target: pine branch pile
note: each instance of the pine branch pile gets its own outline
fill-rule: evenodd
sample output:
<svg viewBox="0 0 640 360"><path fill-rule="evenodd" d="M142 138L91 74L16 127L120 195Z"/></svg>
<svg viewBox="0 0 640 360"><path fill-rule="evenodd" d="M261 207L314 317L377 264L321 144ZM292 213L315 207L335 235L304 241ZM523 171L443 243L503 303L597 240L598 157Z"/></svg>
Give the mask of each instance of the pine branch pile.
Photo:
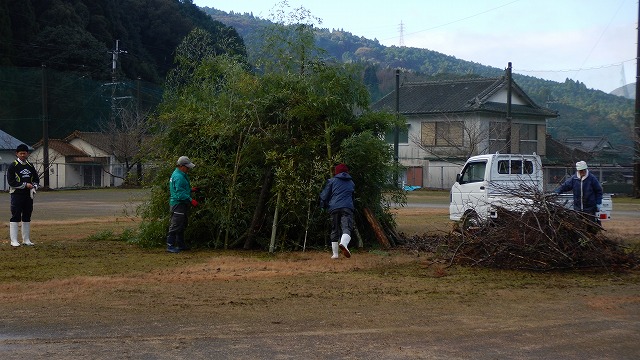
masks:
<svg viewBox="0 0 640 360"><path fill-rule="evenodd" d="M640 263L638 258L631 252L626 251L622 245L606 236L604 229L583 214L571 210L560 204L557 198L526 189L526 191L515 191L513 196L528 202L527 211L512 211L505 208L498 208L498 217L488 222L483 222L475 228L455 230L444 236L414 236L405 240L404 247L410 250L432 252L436 258L447 260L451 263L506 269L521 269L541 271L576 269L596 269L619 270L637 268Z"/></svg>

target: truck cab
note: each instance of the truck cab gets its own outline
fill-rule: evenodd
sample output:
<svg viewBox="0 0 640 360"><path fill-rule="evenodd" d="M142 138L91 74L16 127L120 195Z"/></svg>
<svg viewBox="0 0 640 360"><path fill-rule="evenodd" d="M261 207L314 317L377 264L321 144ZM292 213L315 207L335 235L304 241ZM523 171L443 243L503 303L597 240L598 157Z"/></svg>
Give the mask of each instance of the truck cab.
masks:
<svg viewBox="0 0 640 360"><path fill-rule="evenodd" d="M540 157L535 154L498 154L493 154L473 156L467 160L462 170L456 177L456 181L453 185L450 194L450 219L456 221L484 221L488 219L497 217L497 207L512 209L527 205L526 200L513 195L514 191L520 191L524 189L534 189L542 192L543 180Z"/></svg>

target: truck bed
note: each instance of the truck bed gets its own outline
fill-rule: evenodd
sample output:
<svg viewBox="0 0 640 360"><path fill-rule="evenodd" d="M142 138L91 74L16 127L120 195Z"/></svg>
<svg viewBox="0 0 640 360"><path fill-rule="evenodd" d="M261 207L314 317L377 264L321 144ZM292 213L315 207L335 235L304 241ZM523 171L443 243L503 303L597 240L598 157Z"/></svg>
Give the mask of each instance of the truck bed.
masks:
<svg viewBox="0 0 640 360"><path fill-rule="evenodd" d="M603 194L601 212L596 213L596 216L601 220L610 220L613 206L611 194ZM558 196L559 202L568 208L573 210L573 194L569 193L564 193L559 195Z"/></svg>

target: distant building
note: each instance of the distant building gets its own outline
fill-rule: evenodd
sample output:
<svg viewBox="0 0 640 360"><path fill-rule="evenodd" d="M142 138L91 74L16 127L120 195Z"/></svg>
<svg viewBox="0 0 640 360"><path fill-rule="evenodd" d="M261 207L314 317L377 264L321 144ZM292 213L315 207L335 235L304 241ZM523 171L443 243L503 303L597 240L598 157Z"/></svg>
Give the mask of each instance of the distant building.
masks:
<svg viewBox="0 0 640 360"><path fill-rule="evenodd" d="M560 140L561 143L571 149L583 152L589 155L589 159L593 162L605 165L617 164L619 157L619 151L613 147L606 136L581 136L579 137L571 137Z"/></svg>
<svg viewBox="0 0 640 360"><path fill-rule="evenodd" d="M2 176L1 187L3 191L7 191L9 188L6 177L6 171L8 167L16 158L16 150L17 146L24 143L16 138L1 130L0 131L0 175Z"/></svg>
<svg viewBox="0 0 640 360"><path fill-rule="evenodd" d="M49 187L53 189L58 188L103 187L119 186L123 184L126 178L133 168L134 162L140 150L140 140L126 134L108 134L104 133L75 131L64 139L49 139ZM32 161L40 173L43 171L43 152L42 141L34 145L34 150L31 156Z"/></svg>
<svg viewBox="0 0 640 360"><path fill-rule="evenodd" d="M402 84L399 88L399 112L406 120L406 130L401 133L398 152L399 162L407 168L403 181L407 185L447 189L454 183L456 174L466 159L474 155L501 152L506 152L530 154L535 153L544 157L547 151L546 136L546 120L558 116L557 112L537 105L514 81L511 87L511 118L510 127L507 117L508 80L504 77L498 78L479 78ZM394 112L396 107L396 95L395 90L371 106L374 110L383 110ZM393 144L393 139L388 136L388 142ZM506 146L509 138L510 149Z"/></svg>

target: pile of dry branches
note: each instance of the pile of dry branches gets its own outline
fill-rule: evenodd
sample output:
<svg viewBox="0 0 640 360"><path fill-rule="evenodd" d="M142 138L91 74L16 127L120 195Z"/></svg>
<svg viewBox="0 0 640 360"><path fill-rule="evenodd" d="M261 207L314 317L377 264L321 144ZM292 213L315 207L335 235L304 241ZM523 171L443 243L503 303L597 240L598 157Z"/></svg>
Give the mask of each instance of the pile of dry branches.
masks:
<svg viewBox="0 0 640 360"><path fill-rule="evenodd" d="M481 222L479 226L468 229L458 229L444 236L414 236L405 240L404 247L411 250L432 252L437 257L453 263L508 269L548 270L598 268L613 270L627 269L637 267L639 263L633 253L628 252L618 243L608 238L601 227L583 214L566 208L553 196L546 195L529 189L514 192L513 196L524 200L530 204L525 211L511 211L504 208L498 208L498 217L489 221Z"/></svg>

